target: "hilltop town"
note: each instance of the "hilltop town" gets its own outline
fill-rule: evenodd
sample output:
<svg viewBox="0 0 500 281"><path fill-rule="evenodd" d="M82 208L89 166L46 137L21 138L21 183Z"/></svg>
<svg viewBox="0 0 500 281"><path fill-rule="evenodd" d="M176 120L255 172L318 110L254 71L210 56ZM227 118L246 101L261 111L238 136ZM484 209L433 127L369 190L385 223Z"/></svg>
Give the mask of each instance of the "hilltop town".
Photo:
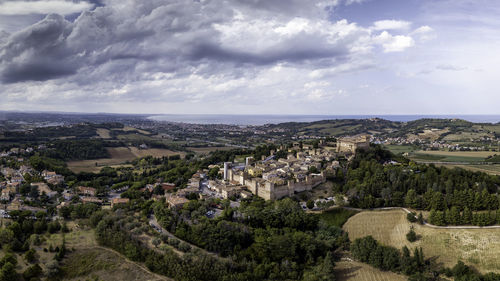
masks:
<svg viewBox="0 0 500 281"><path fill-rule="evenodd" d="M499 159L494 142L499 136L479 130L493 130L485 125L471 125L476 132L466 133L471 139L450 146L450 139L463 137L450 126L454 124L468 125L459 121L444 121L415 126L425 128L440 126L446 129L424 129L420 132L380 120L340 121L258 126L204 125L159 123L131 118L125 123L82 123L43 127L27 123L8 123L17 130L3 132L0 151L0 215L4 226L0 230L7 258L18 263L11 271L57 279L71 278L67 264L75 263L76 258L90 249L92 255L102 255L102 247L115 250L138 265L149 264L148 270L163 274L161 269L148 263L154 260L164 268L171 268L162 262L169 259L178 266L187 266L198 280L206 280L207 267L200 262L208 259L215 268L226 262L232 263L223 270L225 276L242 276L265 264L264 259L270 258L274 263L261 274L268 276L284 275L276 279L287 280L286 265L278 262L284 258L268 252L263 259L258 248L263 247L277 253L284 248L280 241L294 246L285 259L295 259L299 267L293 274L305 274L326 260L329 267L335 266L328 259L328 252L366 262L346 245L358 248L364 233L378 235L385 230L370 225L372 220L382 227L391 222L399 222L398 227L417 229L403 234L420 242L426 253L445 252L444 266L451 267L458 261L439 244L423 243L438 233L427 231L435 227L496 228L500 218L499 179L496 175ZM312 266L297 258L306 251L321 251ZM433 274L425 267L409 269L404 274ZM487 263L474 265L484 272L494 269ZM390 244L381 250L404 255ZM423 262L436 267L444 267L429 258ZM170 271L164 274L182 279L178 271ZM365 223L358 212L366 216L367 226L359 228L356 224ZM395 219L382 220L383 211ZM217 280L214 271L209 271L211 280ZM26 260L25 255L34 255L35 259ZM348 126L340 131L338 124ZM488 251L479 251L482 258ZM391 268L401 274L401 268ZM109 276L108 270L100 276ZM385 234L377 239L387 239Z"/></svg>

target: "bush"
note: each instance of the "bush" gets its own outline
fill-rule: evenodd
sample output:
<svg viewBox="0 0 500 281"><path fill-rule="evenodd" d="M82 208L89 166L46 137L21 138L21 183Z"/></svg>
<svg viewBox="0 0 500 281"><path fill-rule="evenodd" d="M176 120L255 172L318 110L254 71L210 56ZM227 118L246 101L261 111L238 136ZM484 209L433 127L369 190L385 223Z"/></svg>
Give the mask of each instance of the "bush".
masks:
<svg viewBox="0 0 500 281"><path fill-rule="evenodd" d="M307 201L306 206L308 209L313 209L315 204L314 205L314 201L311 199Z"/></svg>
<svg viewBox="0 0 500 281"><path fill-rule="evenodd" d="M41 267L37 264L34 265L29 267L24 271L23 276L25 280L31 280L41 275L42 273L43 272Z"/></svg>
<svg viewBox="0 0 500 281"><path fill-rule="evenodd" d="M191 246L189 244L185 243L180 243L178 247L179 250L183 252L189 252L191 250Z"/></svg>
<svg viewBox="0 0 500 281"><path fill-rule="evenodd" d="M168 244L177 248L179 246L180 242L179 240L174 238L170 238L168 241Z"/></svg>
<svg viewBox="0 0 500 281"><path fill-rule="evenodd" d="M36 253L34 249L31 249L29 250L25 253L24 258L28 263L33 263L36 259L35 253L36 255Z"/></svg>
<svg viewBox="0 0 500 281"><path fill-rule="evenodd" d="M417 219L414 213L408 213L407 216L407 220L412 223L413 223L417 222Z"/></svg>
<svg viewBox="0 0 500 281"><path fill-rule="evenodd" d="M48 225L48 230L50 234L58 232L61 228L61 226L59 222L57 221L53 221L55 222L50 222Z"/></svg>
<svg viewBox="0 0 500 281"><path fill-rule="evenodd" d="M415 242L417 240L417 236L414 230L413 225L410 229L410 230L406 235L407 240L410 242Z"/></svg>

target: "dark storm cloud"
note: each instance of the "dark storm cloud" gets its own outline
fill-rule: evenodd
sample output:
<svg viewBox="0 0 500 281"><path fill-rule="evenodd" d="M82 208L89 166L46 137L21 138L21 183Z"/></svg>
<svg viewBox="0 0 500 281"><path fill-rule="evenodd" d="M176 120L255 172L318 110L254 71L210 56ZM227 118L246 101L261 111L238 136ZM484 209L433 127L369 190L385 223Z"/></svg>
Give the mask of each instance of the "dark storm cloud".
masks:
<svg viewBox="0 0 500 281"><path fill-rule="evenodd" d="M43 20L32 26L22 31L12 35L5 40L0 52L0 81L6 83L10 83L29 80L42 81L49 79L68 75L76 73L77 68L74 64L71 51L66 48L65 44L65 39L71 31L68 24L62 16L53 14L48 16Z"/></svg>
<svg viewBox="0 0 500 281"><path fill-rule="evenodd" d="M238 64L243 64L266 65L278 63L305 63L308 61L315 61L322 59L335 57L336 59L340 59L348 55L348 50L342 49L317 48L311 49L306 46L286 45L267 50L265 54L248 52L241 50L235 50L223 48L219 45L207 43L203 43L192 49L189 58L196 61L197 60L210 59L223 62L230 62Z"/></svg>
<svg viewBox="0 0 500 281"><path fill-rule="evenodd" d="M220 1L149 1L125 0L121 1L89 1L97 8L83 13L72 22L59 15L52 14L35 24L4 39L0 36L0 82L5 83L49 80L82 73L81 77L73 78L79 83L96 80L127 79L137 80L145 72L154 71L182 73L189 73L188 69L199 66L201 61L213 66L203 70L210 76L213 69L231 74L235 67L243 65L263 66L277 63L302 64L306 67L316 66L321 67L344 61L351 55L350 47L358 37L360 32L354 32L349 36L338 36L333 40L323 34L322 28L314 26L310 30L288 34L261 35L270 42L264 49L250 43L246 46L237 46L222 39L224 35L230 36L243 30L231 31L232 25L238 12L254 17L256 9L262 11L263 22L279 19L284 26L298 15L319 13L338 1L301 1L297 0L283 1L242 1L230 2ZM255 36L260 39L260 34L248 34L248 38ZM217 25L225 27L227 31L216 29ZM273 26L267 25L263 29L273 30ZM307 25L313 25L315 21L308 21ZM113 63L124 60L128 63ZM138 66L142 73L136 73ZM277 10L280 18L275 17Z"/></svg>

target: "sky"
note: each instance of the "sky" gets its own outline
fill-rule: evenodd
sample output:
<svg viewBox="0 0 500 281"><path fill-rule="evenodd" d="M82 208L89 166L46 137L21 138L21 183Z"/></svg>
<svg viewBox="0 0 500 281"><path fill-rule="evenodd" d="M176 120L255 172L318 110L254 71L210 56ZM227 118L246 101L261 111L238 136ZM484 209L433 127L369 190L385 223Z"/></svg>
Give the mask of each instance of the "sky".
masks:
<svg viewBox="0 0 500 281"><path fill-rule="evenodd" d="M0 110L172 114L292 114L316 115L367 114L497 114L500 101L498 82L500 75L500 1L491 0L171 0L0 0Z"/></svg>

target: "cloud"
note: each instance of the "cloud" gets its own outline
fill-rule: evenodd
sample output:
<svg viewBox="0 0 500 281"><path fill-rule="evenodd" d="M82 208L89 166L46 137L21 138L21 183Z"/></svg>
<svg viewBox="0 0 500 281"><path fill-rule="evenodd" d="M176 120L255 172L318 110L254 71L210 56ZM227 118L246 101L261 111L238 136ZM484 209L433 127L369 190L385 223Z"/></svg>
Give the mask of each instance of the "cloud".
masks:
<svg viewBox="0 0 500 281"><path fill-rule="evenodd" d="M55 13L63 15L67 15L81 12L93 8L94 5L88 2L84 1L77 2L73 1L57 0L24 1L19 1L0 1L0 15L19 15L42 14L46 14Z"/></svg>
<svg viewBox="0 0 500 281"><path fill-rule="evenodd" d="M429 26L426 25L422 26L421 26L409 34L415 37L419 39L418 40L423 42L431 40L436 38L436 35L434 29Z"/></svg>
<svg viewBox="0 0 500 281"><path fill-rule="evenodd" d="M360 4L367 1L368 0L346 0L345 3L345 5Z"/></svg>
<svg viewBox="0 0 500 281"><path fill-rule="evenodd" d="M373 30L406 30L410 28L411 24L411 22L398 20L379 20L381 21L375 21L372 27Z"/></svg>
<svg viewBox="0 0 500 281"><path fill-rule="evenodd" d="M414 45L411 35L399 29L397 36L391 31L377 32L345 19L331 21L329 7L349 4L345 1L223 1L127 0L115 1L86 1L95 5L94 9L84 11L75 19L56 14L50 14L34 24L9 34L0 35L0 91L4 108L13 104L34 105L41 104L51 109L63 106L72 111L87 110L109 111L116 107L116 111L136 111L138 103L156 104L158 112L164 108L159 105L188 103L213 105L219 111L221 101L258 107L263 100L276 105L293 96L292 104L313 103L321 99L332 100L352 92L347 88L330 82L343 75L349 75L378 67L377 56L381 46L384 52L400 52ZM180 106L171 110L183 110Z"/></svg>
<svg viewBox="0 0 500 281"><path fill-rule="evenodd" d="M237 76L240 71L233 69L244 66L251 71L263 66L285 63L308 68L326 68L346 63L358 54L363 54L370 49L369 31L345 20L331 22L319 16L315 19L295 16L296 7L303 7L303 1L292 1L292 7L280 17L269 17L266 13L257 18L251 8L255 6L272 11L280 6L281 1L246 2L235 7L228 7L221 1L190 3L171 1L137 1L127 0L84 12L73 22L66 21L62 16L51 14L41 21L12 35L3 45L0 52L0 81L7 83L27 81L41 81L79 74L75 79L83 83L87 80L141 79L138 68L144 73L169 72L177 75L188 74L195 68L200 74L209 75L219 71L221 75Z"/></svg>
<svg viewBox="0 0 500 281"><path fill-rule="evenodd" d="M439 64L441 65L437 65L436 68L437 70L452 71L460 71L468 69L466 68L468 67L463 67L455 65L449 64Z"/></svg>
<svg viewBox="0 0 500 281"><path fill-rule="evenodd" d="M413 38L409 36L399 35L394 36L390 34L386 31L383 31L381 34L375 37L375 41L380 44L381 44L383 48L385 53L394 52L400 52L415 45L415 42Z"/></svg>

